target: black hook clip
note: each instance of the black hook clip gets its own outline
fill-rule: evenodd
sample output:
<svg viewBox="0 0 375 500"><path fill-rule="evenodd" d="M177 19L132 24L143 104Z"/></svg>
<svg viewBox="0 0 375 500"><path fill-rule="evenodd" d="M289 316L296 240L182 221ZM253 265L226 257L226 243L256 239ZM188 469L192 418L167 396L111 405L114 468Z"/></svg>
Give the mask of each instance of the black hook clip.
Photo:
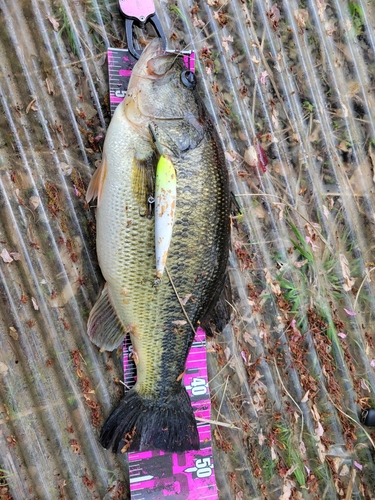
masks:
<svg viewBox="0 0 375 500"><path fill-rule="evenodd" d="M158 37L162 39L164 51L166 48L166 38L162 27L158 17L155 11L155 8L153 0L119 0L119 8L120 12L125 19L125 30L127 43L129 52L135 59L139 59L142 52L134 47L133 38L133 26L134 24L144 30L146 23L151 23L155 30Z"/></svg>

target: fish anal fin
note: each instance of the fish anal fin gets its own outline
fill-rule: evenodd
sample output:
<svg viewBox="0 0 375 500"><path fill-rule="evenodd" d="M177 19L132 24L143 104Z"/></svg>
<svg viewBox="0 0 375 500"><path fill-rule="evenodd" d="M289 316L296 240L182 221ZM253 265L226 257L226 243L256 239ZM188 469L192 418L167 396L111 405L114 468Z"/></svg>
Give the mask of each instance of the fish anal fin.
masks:
<svg viewBox="0 0 375 500"><path fill-rule="evenodd" d="M101 199L105 180L107 172L107 166L105 157L103 156L102 162L98 169L94 173L89 184L86 195L86 201L89 202L94 199L97 198L98 201L97 204L99 206Z"/></svg>
<svg viewBox="0 0 375 500"><path fill-rule="evenodd" d="M114 309L109 297L107 283L93 307L90 313L87 326L87 332L91 341L102 350L112 351L120 345L125 335L125 330Z"/></svg>

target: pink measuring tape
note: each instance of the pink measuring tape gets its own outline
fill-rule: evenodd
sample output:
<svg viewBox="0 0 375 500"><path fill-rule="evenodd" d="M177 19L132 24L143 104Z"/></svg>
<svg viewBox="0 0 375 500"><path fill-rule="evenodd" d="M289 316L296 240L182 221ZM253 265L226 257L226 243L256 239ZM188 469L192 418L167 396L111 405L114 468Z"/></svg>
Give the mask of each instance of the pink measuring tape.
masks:
<svg viewBox="0 0 375 500"><path fill-rule="evenodd" d="M211 432L209 422L211 405L208 384L205 331L198 327L187 361L183 381L191 400L197 422L200 441L200 451L188 451L184 453L169 453L156 450L141 452L128 453L131 500L157 500L171 497L181 500L217 500L218 496L215 478L211 442ZM108 48L109 83L110 89L110 106L112 115L125 96L132 70L137 60L127 49ZM124 380L127 390L134 385L136 378L136 367L131 357L132 349L129 335L124 340L123 356L124 366ZM194 53L186 53L183 57L185 65L190 71L194 71Z"/></svg>
<svg viewBox="0 0 375 500"><path fill-rule="evenodd" d="M158 451L136 452L128 454L129 462L130 488L132 500L154 500L176 495L173 497L183 500L202 500L207 499L214 500L218 498L213 464L210 424L198 421L198 429L200 441L200 450L181 453L169 453ZM185 374L183 380L185 386L191 399L195 417L206 421L210 419L210 401L207 372L205 332L199 327L187 359ZM132 351L129 337L127 337L124 344L124 366L125 384L130 388L135 382L136 369L131 356Z"/></svg>

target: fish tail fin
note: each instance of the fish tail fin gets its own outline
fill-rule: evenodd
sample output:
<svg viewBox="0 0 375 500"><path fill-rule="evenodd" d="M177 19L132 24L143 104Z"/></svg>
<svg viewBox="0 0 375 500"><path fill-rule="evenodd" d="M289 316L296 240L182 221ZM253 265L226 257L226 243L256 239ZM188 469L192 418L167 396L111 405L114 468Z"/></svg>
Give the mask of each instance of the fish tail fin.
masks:
<svg viewBox="0 0 375 500"><path fill-rule="evenodd" d="M113 442L112 448L114 453L133 451L143 451L153 449L157 449L168 452L182 452L193 449L199 449L199 437L191 403L185 387L181 386L181 391L162 402L142 397L137 391L133 389L127 392L117 407L108 418L101 431L100 442L105 449L109 448Z"/></svg>

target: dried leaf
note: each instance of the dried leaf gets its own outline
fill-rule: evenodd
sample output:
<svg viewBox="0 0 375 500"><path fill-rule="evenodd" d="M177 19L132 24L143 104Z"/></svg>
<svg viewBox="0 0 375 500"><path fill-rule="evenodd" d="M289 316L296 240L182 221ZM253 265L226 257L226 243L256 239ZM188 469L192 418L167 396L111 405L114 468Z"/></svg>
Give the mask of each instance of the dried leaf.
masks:
<svg viewBox="0 0 375 500"><path fill-rule="evenodd" d="M34 98L28 105L26 109L26 114L28 114L31 108L34 111L38 110L37 109L36 107L35 109L34 103L36 102L36 98Z"/></svg>
<svg viewBox="0 0 375 500"><path fill-rule="evenodd" d="M272 277L268 269L266 268L264 268L265 277L266 279L266 283L268 284L272 283Z"/></svg>
<svg viewBox="0 0 375 500"><path fill-rule="evenodd" d="M274 106L272 109L271 116L272 122L276 131L279 128L278 113L277 109Z"/></svg>
<svg viewBox="0 0 375 500"><path fill-rule="evenodd" d="M243 336L243 337L245 341L246 342L253 347L257 347L257 343L248 332L245 332Z"/></svg>
<svg viewBox="0 0 375 500"><path fill-rule="evenodd" d="M37 209L41 201L39 196L32 196L29 198L29 202L32 207L34 210Z"/></svg>
<svg viewBox="0 0 375 500"><path fill-rule="evenodd" d="M319 250L319 246L314 242L315 238L311 238L310 236L306 236L305 239L306 243L311 246L311 248L313 252L317 252Z"/></svg>
<svg viewBox="0 0 375 500"><path fill-rule="evenodd" d="M295 483L288 479L286 479L284 484L283 486L283 490L280 500L288 500L290 499L292 494L292 490L294 489Z"/></svg>
<svg viewBox="0 0 375 500"><path fill-rule="evenodd" d="M305 260L294 262L294 267L298 268L302 268L304 265L308 263L308 259L305 259Z"/></svg>
<svg viewBox="0 0 375 500"><path fill-rule="evenodd" d="M328 208L324 205L322 205L322 207L323 213L327 220L329 219L329 212Z"/></svg>
<svg viewBox="0 0 375 500"><path fill-rule="evenodd" d="M320 421L320 415L317 408L315 404L314 403L311 409L311 412L315 421L318 422Z"/></svg>
<svg viewBox="0 0 375 500"><path fill-rule="evenodd" d="M18 334L17 330L13 327L9 327L9 334L14 340L18 340L19 335Z"/></svg>
<svg viewBox="0 0 375 500"><path fill-rule="evenodd" d="M277 455L273 446L271 448L271 460L275 460L277 459Z"/></svg>
<svg viewBox="0 0 375 500"><path fill-rule="evenodd" d="M172 321L172 325L173 324L177 326L183 326L187 324L187 321L183 320L174 320L176 321Z"/></svg>
<svg viewBox="0 0 375 500"><path fill-rule="evenodd" d="M323 463L325 462L326 453L325 448L325 446L319 441L317 444L317 448L320 462Z"/></svg>
<svg viewBox="0 0 375 500"><path fill-rule="evenodd" d="M261 61L254 56L252 56L251 59L254 64L259 64L260 62Z"/></svg>
<svg viewBox="0 0 375 500"><path fill-rule="evenodd" d="M347 18L345 21L345 26L347 31L349 32L351 31L353 26L351 20Z"/></svg>
<svg viewBox="0 0 375 500"><path fill-rule="evenodd" d="M324 17L324 12L327 6L325 0L316 0L316 2L318 10L318 14L320 18L321 21L323 21Z"/></svg>
<svg viewBox="0 0 375 500"><path fill-rule="evenodd" d="M192 296L192 294L188 294L184 297L185 298L181 300L181 304L184 306L186 305L189 300Z"/></svg>
<svg viewBox="0 0 375 500"><path fill-rule="evenodd" d="M272 27L276 32L279 26L280 16L280 11L276 3L271 6L271 7L266 13L266 14L270 21Z"/></svg>
<svg viewBox="0 0 375 500"><path fill-rule="evenodd" d="M21 259L21 255L17 252L10 252L10 256L12 257L14 261L19 261Z"/></svg>
<svg viewBox="0 0 375 500"><path fill-rule="evenodd" d="M258 163L258 156L256 150L254 146L249 146L245 151L244 156L244 160L248 165L252 167L256 167Z"/></svg>
<svg viewBox="0 0 375 500"><path fill-rule="evenodd" d="M54 92L54 87L52 81L47 77L45 81L47 90L47 93L50 95L54 95L55 91Z"/></svg>
<svg viewBox="0 0 375 500"><path fill-rule="evenodd" d="M279 210L279 212L278 216L279 220L283 220L284 214L285 205L284 203L276 202L271 203Z"/></svg>
<svg viewBox="0 0 375 500"><path fill-rule="evenodd" d="M7 374L7 373L9 369L7 365L5 363L1 362L0 363L0 374L5 374L3 375Z"/></svg>
<svg viewBox="0 0 375 500"><path fill-rule="evenodd" d="M338 144L337 148L344 152L349 152L348 144L347 141L341 141L339 145Z"/></svg>
<svg viewBox="0 0 375 500"><path fill-rule="evenodd" d="M233 151L225 151L224 154L226 159L231 163L235 161L236 157L236 153Z"/></svg>
<svg viewBox="0 0 375 500"><path fill-rule="evenodd" d="M350 291L355 283L355 279L353 279L350 275L350 270L348 261L345 255L343 254L339 254L339 260L343 276L345 282L343 286L344 291Z"/></svg>
<svg viewBox="0 0 375 500"><path fill-rule="evenodd" d="M73 169L72 166L71 166L64 162L61 162L59 165L59 167L62 172L64 176L68 176L71 175Z"/></svg>
<svg viewBox="0 0 375 500"><path fill-rule="evenodd" d="M271 289L277 296L281 295L281 291L280 286L277 282L273 282L272 276L267 268L264 268L265 275L266 279L266 283L270 285Z"/></svg>
<svg viewBox="0 0 375 500"><path fill-rule="evenodd" d="M301 400L301 403L306 403L308 400L308 398L310 390L308 390L305 394Z"/></svg>
<svg viewBox="0 0 375 500"><path fill-rule="evenodd" d="M244 341L250 343L248 342L252 340L252 339L251 335L247 332L246 331L243 335Z"/></svg>
<svg viewBox="0 0 375 500"><path fill-rule="evenodd" d="M35 310L39 310L39 307L35 298L33 297L31 297L32 303Z"/></svg>
<svg viewBox="0 0 375 500"><path fill-rule="evenodd" d="M267 71L263 71L260 76L260 81L262 85L266 85L266 79L268 76L268 75Z"/></svg>
<svg viewBox="0 0 375 500"><path fill-rule="evenodd" d="M348 90L346 94L347 97L352 98L359 94L361 91L361 84L357 81L353 81L348 84Z"/></svg>
<svg viewBox="0 0 375 500"><path fill-rule="evenodd" d="M315 434L319 437L323 436L324 432L324 429L321 423L320 422L320 421L317 422L318 426L315 430Z"/></svg>
<svg viewBox="0 0 375 500"><path fill-rule="evenodd" d="M306 26L306 20L307 22L309 16L308 14L308 10L306 9L295 9L293 15L294 13L294 18L296 19L297 23L300 28L305 28Z"/></svg>
<svg viewBox="0 0 375 500"><path fill-rule="evenodd" d="M349 475L349 468L347 464L344 464L342 468L341 467L340 476L345 476Z"/></svg>
<svg viewBox="0 0 375 500"><path fill-rule="evenodd" d="M205 24L202 20L198 19L196 15L194 15L193 18L193 26L195 27L202 28L206 25Z"/></svg>
<svg viewBox="0 0 375 500"><path fill-rule="evenodd" d="M5 263L10 263L14 260L13 259L10 255L8 251L4 248L3 249L0 255Z"/></svg>
<svg viewBox="0 0 375 500"><path fill-rule="evenodd" d="M222 37L222 45L225 51L227 52L229 51L229 47L228 42L233 42L233 37L230 35L226 37Z"/></svg>
<svg viewBox="0 0 375 500"><path fill-rule="evenodd" d="M371 392L370 387L368 385L367 381L363 379L361 379L360 386L361 384L361 388L369 392Z"/></svg>
<svg viewBox="0 0 375 500"><path fill-rule="evenodd" d="M285 474L285 477L287 477L294 473L294 472L298 467L298 465L297 464L293 465L290 469L289 468Z"/></svg>
<svg viewBox="0 0 375 500"><path fill-rule="evenodd" d="M334 19L330 19L324 22L324 28L328 36L332 36L332 34L336 31L337 31L335 24L335 20Z"/></svg>
<svg viewBox="0 0 375 500"><path fill-rule="evenodd" d="M224 349L224 353L227 361L228 359L229 361L230 355L231 357L231 352L229 347L228 346Z"/></svg>
<svg viewBox="0 0 375 500"><path fill-rule="evenodd" d="M59 22L57 20L50 16L47 17L51 24L52 24L53 30L57 32L59 28Z"/></svg>
<svg viewBox="0 0 375 500"><path fill-rule="evenodd" d="M264 376L259 373L261 372L257 371L256 370L255 376L253 381L253 385L254 384L260 380L262 378L264 378Z"/></svg>
<svg viewBox="0 0 375 500"><path fill-rule="evenodd" d="M265 442L266 438L263 433L262 428L259 434L258 432L258 441L260 446L263 446L264 442Z"/></svg>

